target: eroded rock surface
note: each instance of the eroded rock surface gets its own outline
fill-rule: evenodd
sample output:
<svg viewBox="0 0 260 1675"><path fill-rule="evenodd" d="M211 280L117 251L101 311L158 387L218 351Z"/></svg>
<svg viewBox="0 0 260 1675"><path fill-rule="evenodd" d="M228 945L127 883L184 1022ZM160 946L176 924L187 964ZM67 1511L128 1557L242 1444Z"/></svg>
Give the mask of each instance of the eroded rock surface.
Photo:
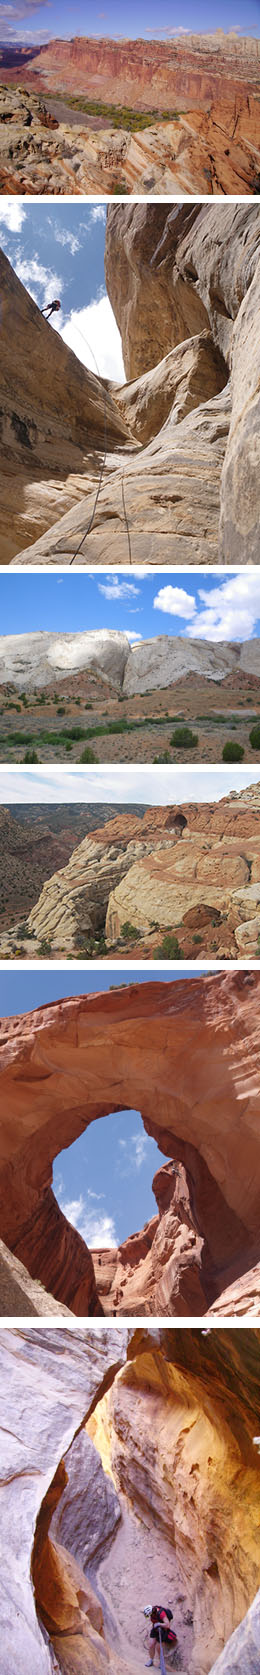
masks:
<svg viewBox="0 0 260 1675"><path fill-rule="evenodd" d="M248 204L203 205L146 203L109 205L106 241L106 285L122 337L127 384L121 388L109 385L109 397L125 430L107 455L93 524L91 520L100 465L100 453L88 462L81 505L73 505L74 485L72 481L70 507L57 519L52 498L50 513L43 494L43 533L31 523L29 543L22 546L21 524L19 547L13 533L8 553L14 564L69 565L77 558L78 566L137 562L153 564L259 562L259 474L258 371L259 312L259 211L252 201Z"/></svg>
<svg viewBox="0 0 260 1675"><path fill-rule="evenodd" d="M70 858L65 866L46 878L41 894L31 909L24 927L25 948L34 959L47 941L49 954L55 959L64 955L96 953L97 957L108 957L112 946L118 957L133 958L133 948L147 959L162 950L157 934L170 932L168 959L181 955L199 959L204 954L237 958L237 950L244 956L249 943L251 952L257 953L260 934L260 787L257 783L244 789L237 797L223 797L216 803L166 805L162 808L150 807L139 819L135 805L95 829L76 847L70 843ZM0 936L0 953L13 958L19 946L19 928L11 918L9 909L9 923ZM10 902L12 893L12 862L10 868Z"/></svg>
<svg viewBox="0 0 260 1675"><path fill-rule="evenodd" d="M36 1614L31 1572L32 1551L37 1517L60 1462L62 1453L69 1447L76 1430L91 1412L92 1404L102 1395L125 1358L127 1339L123 1330L119 1333L103 1330L98 1337L92 1332L63 1335L61 1330L44 1332L37 1328L34 1333L5 1331L0 1334L1 1379L3 1396L8 1388L8 1408L5 1415L2 1398L1 1471L5 1503L4 1525L5 1535L1 1555L2 1620L1 1625L1 1675L52 1675L53 1664L49 1647L43 1638ZM62 1611L67 1630L81 1631L87 1659L86 1631L89 1603L82 1589L82 1578L73 1577L68 1554L66 1574L61 1560L59 1576L56 1569L55 1607L60 1627ZM99 1645L90 1619L89 1643L91 1656L85 1666L91 1675L110 1667L109 1649L103 1644L98 1661ZM50 1586L54 1575L50 1561Z"/></svg>
<svg viewBox="0 0 260 1675"><path fill-rule="evenodd" d="M259 1268L259 1134L257 1085L259 1050L259 973L238 973L167 983L135 984L121 990L60 1002L23 1017L3 1021L0 1044L3 1124L1 1179L1 1223L6 1244L41 1282L77 1314L102 1313L102 1307L135 1314L201 1314L236 1280L239 1311L239 1281L253 1268ZM159 1171L154 1183L160 1217L112 1254L105 1286L97 1261L58 1207L51 1188L53 1158L100 1115L128 1108L141 1110L145 1128L174 1166ZM4 1114L8 1110L8 1158L4 1149Z"/></svg>
<svg viewBox="0 0 260 1675"><path fill-rule="evenodd" d="M253 1438L259 1430L259 1333L180 1331L69 1330L1 1331L0 1335L1 1415L1 1449L3 1550L1 1557L1 1670L6 1675L50 1675L53 1670L69 1675L140 1674L145 1660L143 1605L147 1597L147 1577L162 1586L174 1611L180 1667L189 1675L208 1675L220 1654L220 1669L253 1674L259 1641L257 1592L259 1581L259 1461ZM101 1494L119 1507L121 1516L107 1538L106 1514L96 1551L96 1515L92 1487L93 1447L82 1428L86 1425L98 1448ZM83 1498L88 1551L84 1561ZM234 1663L228 1637L235 1629ZM108 1470L116 1482L116 1492L106 1474Z"/></svg>
<svg viewBox="0 0 260 1675"><path fill-rule="evenodd" d="M44 631L25 634L6 635L0 638L0 685L11 682L19 691L39 687L44 688L56 681L63 681L68 676L93 670L101 673L104 680L119 688L123 686L124 672L130 651L129 642L125 634L115 630L87 630L77 633L58 634Z"/></svg>

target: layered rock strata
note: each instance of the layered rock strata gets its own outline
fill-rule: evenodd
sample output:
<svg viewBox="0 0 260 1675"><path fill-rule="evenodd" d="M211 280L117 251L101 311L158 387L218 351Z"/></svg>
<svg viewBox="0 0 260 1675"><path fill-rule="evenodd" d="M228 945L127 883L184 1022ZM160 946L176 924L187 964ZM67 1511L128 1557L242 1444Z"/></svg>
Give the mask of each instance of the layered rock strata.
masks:
<svg viewBox="0 0 260 1675"><path fill-rule="evenodd" d="M84 487L85 499L56 522L44 505L45 532L36 540L31 526L29 545L16 547L13 535L13 564L70 565L77 555L78 566L128 562L161 563L259 562L259 434L258 409L259 265L259 212L252 202L248 205L194 205L142 204L109 206L106 242L106 276L108 292L122 336L127 386L110 386L110 394L125 427L120 456L114 452L107 457L93 524L89 527L94 502L97 472Z"/></svg>
<svg viewBox="0 0 260 1675"><path fill-rule="evenodd" d="M258 1647L258 1599L254 1599L259 1581L258 1517L259 1464L253 1438L259 1429L259 1332L212 1333L164 1331L152 1332L40 1330L0 1333L0 1368L3 1391L2 1415L3 1545L1 1568L1 1666L4 1675L49 1675L55 1669L69 1675L99 1675L110 1669L121 1675L130 1675L144 1666L143 1600L147 1597L147 1574L154 1572L154 1536L156 1532L157 1575L167 1589L176 1622L179 1660L190 1675L208 1675L220 1654L220 1670L240 1669L243 1656L243 1675L251 1675L253 1650ZM98 1440L99 1460L83 1429L85 1423ZM100 1503L93 1499L92 1471L100 1484ZM235 1629L234 1664L228 1637ZM116 1479L116 1494L105 1473L108 1469ZM129 1647L129 1610L132 1623L131 1643Z"/></svg>
<svg viewBox="0 0 260 1675"><path fill-rule="evenodd" d="M113 125L113 114L103 109L103 127L80 111L70 113L70 105L56 98L52 87L48 110L37 83L37 73L33 72L25 86L0 86L0 180L3 193L34 195L38 193L76 196L117 193L164 196L210 192L214 197L237 192L246 196L259 190L260 149L259 99L256 86L231 83L224 94L224 83L212 99L209 91L206 109L201 108L201 100L183 100L182 114L169 111L169 120L161 121L157 111L148 126Z"/></svg>
<svg viewBox="0 0 260 1675"><path fill-rule="evenodd" d="M30 939L30 955L36 958L46 940L52 957L93 952L106 958L112 946L121 957L133 959L133 945L146 959L161 952L157 935L164 931L170 932L168 958L187 956L197 960L207 953L229 958L258 952L260 933L260 788L258 782L235 796L222 797L218 803L182 804L149 809L139 818L135 806L96 828L77 848L71 841L69 863L45 880L40 897L32 907L24 927L24 935ZM19 926L12 922L8 929L3 929L0 941L1 954L13 957L19 942ZM10 871L10 902L12 894L12 865Z"/></svg>
<svg viewBox="0 0 260 1675"><path fill-rule="evenodd" d="M101 1313L106 1304L101 1260L100 1269L81 1237L61 1213L52 1191L52 1160L100 1115L129 1108L141 1111L145 1130L157 1140L160 1150L173 1163L160 1171L154 1182L160 1218L113 1255L107 1287L108 1308L135 1313L202 1314L235 1281L237 1286L234 1310L247 1288L246 1276L255 1268L254 1301L259 1287L259 1139L257 1080L259 1049L259 976L255 971L173 982L138 984L99 995L60 1002L27 1016L3 1021L0 1042L3 1116L1 1182L1 1224L6 1244L43 1284L77 1314ZM5 1137L4 1116L8 1111L8 1148Z"/></svg>

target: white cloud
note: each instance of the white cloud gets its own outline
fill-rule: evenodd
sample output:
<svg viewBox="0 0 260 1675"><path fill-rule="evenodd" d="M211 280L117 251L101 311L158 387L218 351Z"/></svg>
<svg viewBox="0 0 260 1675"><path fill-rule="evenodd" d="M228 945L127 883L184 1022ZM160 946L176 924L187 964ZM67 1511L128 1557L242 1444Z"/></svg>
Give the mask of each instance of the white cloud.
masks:
<svg viewBox="0 0 260 1675"><path fill-rule="evenodd" d="M64 340L85 366L92 370L95 369L101 377L105 377L121 384L125 381L125 377L120 336L108 297L104 295L97 300L93 300L86 308L73 312L63 329L61 334Z"/></svg>
<svg viewBox="0 0 260 1675"><path fill-rule="evenodd" d="M20 767L0 768L0 805L14 803L61 803L80 802L84 803L101 802L128 804L141 802L155 806L165 806L184 801L206 801L217 800L232 789L239 790L260 780L260 768L251 763L247 768L223 766L219 768L200 765L185 767L170 766L122 765L114 767L98 767L79 770L77 766L66 767L30 768Z"/></svg>
<svg viewBox="0 0 260 1675"><path fill-rule="evenodd" d="M13 259L13 265L15 272L31 296L38 306L45 306L53 297L58 297L62 294L63 286L63 281L61 276L57 275L53 269L45 268L38 259L37 253L30 260L23 257L21 251L18 251ZM59 314L59 323L61 319L61 314Z"/></svg>
<svg viewBox="0 0 260 1675"><path fill-rule="evenodd" d="M95 224L99 221L106 225L106 208L104 204L96 204L91 208L90 213L90 219L91 223Z"/></svg>
<svg viewBox="0 0 260 1675"><path fill-rule="evenodd" d="M73 257L82 247L81 242L76 235L75 235L67 229L55 223L53 230L55 241L63 247L68 246Z"/></svg>
<svg viewBox="0 0 260 1675"><path fill-rule="evenodd" d="M129 642L133 642L135 643L138 641L142 641L143 637L141 633L135 633L134 631L130 631L128 628L124 628L122 631L127 637L129 641Z"/></svg>
<svg viewBox="0 0 260 1675"><path fill-rule="evenodd" d="M23 223L26 218L26 209L21 201L16 198L7 198L5 202L0 204L0 223L4 225L10 232L20 232Z"/></svg>
<svg viewBox="0 0 260 1675"><path fill-rule="evenodd" d="M194 616L196 609L196 602L195 597L187 593L184 589L168 585L160 589L153 602L153 608L161 611L166 614L178 616L187 619Z"/></svg>
<svg viewBox="0 0 260 1675"><path fill-rule="evenodd" d="M122 1161L119 1166L119 1174L125 1177L135 1172L139 1172L140 1169L146 1161L147 1157L147 1151L152 1144L153 1146L153 1141L144 1133L134 1133L127 1138L119 1140L119 1145L122 1155Z"/></svg>
<svg viewBox="0 0 260 1675"><path fill-rule="evenodd" d="M128 600L127 599L140 594L140 588L136 587L134 583L130 583L125 581L119 580L117 576L115 576L109 580L109 577L105 583L98 583L98 590L108 599L113 599L117 600L122 599Z"/></svg>
<svg viewBox="0 0 260 1675"><path fill-rule="evenodd" d="M219 582L208 591L202 587L199 591L199 598L204 609L197 608L191 625L186 630L187 636L211 640L215 642L224 640L242 641L253 637L260 614L260 575L257 571L255 576L243 570L239 574L230 577L227 581Z"/></svg>
<svg viewBox="0 0 260 1675"><path fill-rule="evenodd" d="M99 1214L90 1210L81 1193L79 1199L60 1201L60 1207L67 1219L79 1233L90 1249L102 1247L111 1248L118 1244L118 1240L113 1218L104 1212Z"/></svg>

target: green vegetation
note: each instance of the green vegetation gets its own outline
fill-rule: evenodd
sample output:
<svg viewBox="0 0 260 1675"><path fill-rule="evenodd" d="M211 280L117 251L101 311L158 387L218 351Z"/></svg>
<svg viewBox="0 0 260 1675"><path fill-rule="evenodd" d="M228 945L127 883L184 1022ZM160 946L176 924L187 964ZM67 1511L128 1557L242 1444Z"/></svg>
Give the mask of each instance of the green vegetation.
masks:
<svg viewBox="0 0 260 1675"><path fill-rule="evenodd" d="M164 935L162 943L154 950L153 957L154 960L158 959L160 960L167 959L178 960L184 958L184 956L179 944L178 939L175 933L171 932Z"/></svg>
<svg viewBox="0 0 260 1675"><path fill-rule="evenodd" d="M223 748L222 755L222 760L226 762L237 762L242 760L244 756L244 749L238 742L234 741L227 741Z"/></svg>
<svg viewBox="0 0 260 1675"><path fill-rule="evenodd" d="M169 763L171 760L170 752L166 749L164 752L154 757L153 762L158 764Z"/></svg>
<svg viewBox="0 0 260 1675"><path fill-rule="evenodd" d="M171 746L179 749L183 748L186 749L195 748L198 743L198 735L192 733L191 729L185 725L175 729L171 737L170 742Z"/></svg>
<svg viewBox="0 0 260 1675"><path fill-rule="evenodd" d="M84 750L80 757L80 763L94 763L98 761L92 749L88 745Z"/></svg>
<svg viewBox="0 0 260 1675"><path fill-rule="evenodd" d="M160 111L156 108L143 112L134 110L129 107L104 103L96 100L86 100L84 96L69 95L65 94L66 105L74 110L85 113L90 116L104 117L114 129L122 129L132 132L141 131L149 127L165 122L178 121L180 112L167 110ZM64 94L54 91L52 95L52 99L64 101Z"/></svg>
<svg viewBox="0 0 260 1675"><path fill-rule="evenodd" d="M27 763L37 763L39 760L38 756L35 750L33 749L28 748L24 756L24 762Z"/></svg>
<svg viewBox="0 0 260 1675"><path fill-rule="evenodd" d="M138 937L138 932L129 921L125 921L121 927L121 936L127 941L136 941Z"/></svg>
<svg viewBox="0 0 260 1675"><path fill-rule="evenodd" d="M260 750L260 722L258 722L252 729L249 736L251 745L253 750Z"/></svg>

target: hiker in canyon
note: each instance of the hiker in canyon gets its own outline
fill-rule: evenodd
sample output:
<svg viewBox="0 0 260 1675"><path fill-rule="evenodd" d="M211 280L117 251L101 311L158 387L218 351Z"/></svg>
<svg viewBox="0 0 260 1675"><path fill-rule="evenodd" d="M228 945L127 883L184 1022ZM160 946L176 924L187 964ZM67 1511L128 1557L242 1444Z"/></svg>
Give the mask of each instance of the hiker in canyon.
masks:
<svg viewBox="0 0 260 1675"><path fill-rule="evenodd" d="M53 313L60 310L61 306L61 302L57 299L50 302L52 303L47 304L42 308L41 312L43 315L46 314L46 319L50 318Z"/></svg>
<svg viewBox="0 0 260 1675"><path fill-rule="evenodd" d="M159 1658L162 1670L165 1667L163 1653L161 1658L161 1649L163 1644L173 1647L177 1644L177 1638L175 1632L171 1629L170 1624L172 1620L172 1612L170 1608L166 1608L154 1606L148 1606L144 1608L144 1615L151 1618L150 1643L149 1645L150 1657L145 1666L146 1667L152 1667L154 1662L156 1649L158 1646Z"/></svg>

